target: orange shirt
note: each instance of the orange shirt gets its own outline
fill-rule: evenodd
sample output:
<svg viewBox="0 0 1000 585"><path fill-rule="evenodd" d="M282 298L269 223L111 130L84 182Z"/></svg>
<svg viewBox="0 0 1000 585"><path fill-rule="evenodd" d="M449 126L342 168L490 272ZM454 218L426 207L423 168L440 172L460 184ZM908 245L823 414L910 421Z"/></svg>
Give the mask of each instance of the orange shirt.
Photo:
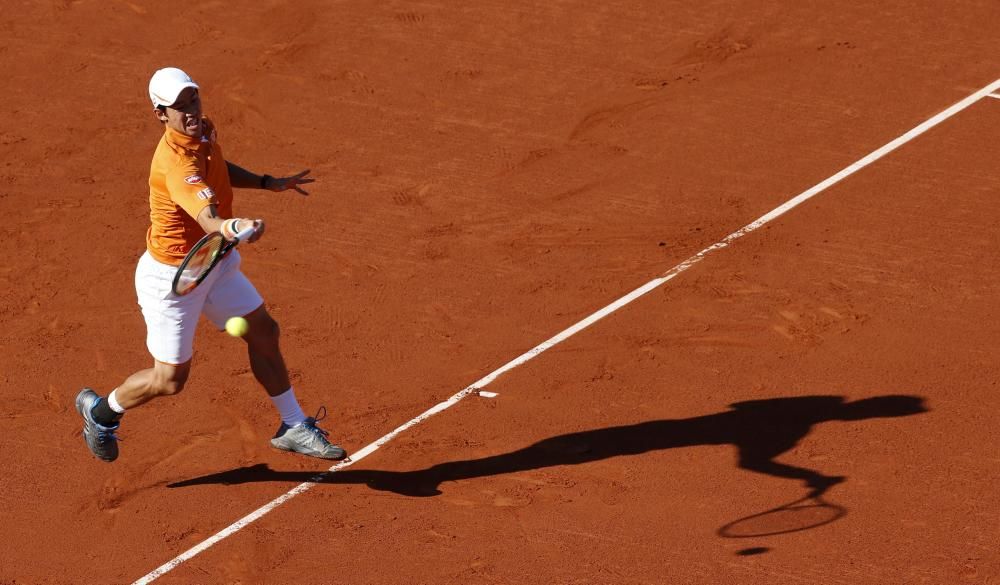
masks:
<svg viewBox="0 0 1000 585"><path fill-rule="evenodd" d="M227 165L217 140L215 127L208 119L203 118L203 138L192 138L167 127L153 155L149 176L151 225L147 233L147 248L155 260L170 265L179 265L187 253L205 233L195 219L207 205L216 204L219 217L228 218L232 216L233 193L229 178Z"/></svg>

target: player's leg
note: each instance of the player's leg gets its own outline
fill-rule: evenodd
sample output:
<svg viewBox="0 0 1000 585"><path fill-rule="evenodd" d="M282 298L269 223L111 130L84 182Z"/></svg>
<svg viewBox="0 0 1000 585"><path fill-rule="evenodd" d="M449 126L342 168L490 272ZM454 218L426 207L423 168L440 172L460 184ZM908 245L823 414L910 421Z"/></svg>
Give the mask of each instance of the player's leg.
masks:
<svg viewBox="0 0 1000 585"><path fill-rule="evenodd" d="M190 374L191 360L181 364L169 364L154 360L154 367L136 372L128 378L112 393L122 411L136 407L158 397L178 394L184 387Z"/></svg>
<svg viewBox="0 0 1000 585"><path fill-rule="evenodd" d="M279 348L280 328L263 305L245 316L249 325L249 331L245 337L251 368L257 379L265 388L283 421L271 442L274 447L326 459L342 459L346 457L346 451L338 445L330 443L327 438L328 433L317 425L318 419L311 417L305 417L289 381L284 359Z"/></svg>
<svg viewBox="0 0 1000 585"><path fill-rule="evenodd" d="M194 333L207 293L198 289L183 297L174 296L170 290L175 267L156 262L147 252L138 262L135 279L137 295L147 327L147 347L154 360L154 367L135 372L122 385L103 397L90 388L85 388L77 394L76 405L84 423L83 436L92 453L102 460L113 461L118 457L117 432L120 420L126 409L138 406L156 397L175 394L181 390L188 379L193 351Z"/></svg>
<svg viewBox="0 0 1000 585"><path fill-rule="evenodd" d="M282 422L272 442L274 447L328 459L341 459L346 457L346 451L326 439L327 432L318 427L316 418L306 417L300 406L290 383L286 365L279 346L280 329L277 323L268 313L259 294L239 268L239 254L231 254L218 269L220 273L219 280L213 287L204 306L204 314L221 330L230 317L241 316L247 320L249 326L247 334L243 338L246 343L251 369L258 381L264 388L281 417Z"/></svg>
<svg viewBox="0 0 1000 585"><path fill-rule="evenodd" d="M255 377L265 389L269 396L274 397L279 396L290 388L290 383L286 365L279 345L280 329L277 323L269 314L263 304L244 316L249 326L248 332L243 338L247 345L248 356L252 371Z"/></svg>
<svg viewBox="0 0 1000 585"><path fill-rule="evenodd" d="M92 388L84 388L78 395L76 401L77 410L84 419L83 435L88 446L94 455L105 461L114 461L118 455L117 437L115 433L126 410L140 405L156 397L175 394L183 388L190 371L190 361L183 364L177 365L155 362L154 367L136 372L106 397L99 396Z"/></svg>

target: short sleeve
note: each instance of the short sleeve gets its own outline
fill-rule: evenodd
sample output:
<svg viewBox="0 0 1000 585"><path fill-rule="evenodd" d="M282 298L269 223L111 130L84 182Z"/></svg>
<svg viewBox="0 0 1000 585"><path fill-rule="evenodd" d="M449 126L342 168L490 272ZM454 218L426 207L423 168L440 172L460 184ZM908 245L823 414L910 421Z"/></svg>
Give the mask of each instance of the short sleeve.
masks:
<svg viewBox="0 0 1000 585"><path fill-rule="evenodd" d="M173 167L167 174L166 181L167 187L171 200L179 206L195 220L204 208L213 204L218 204L217 198L213 190L209 186L195 161L190 161Z"/></svg>

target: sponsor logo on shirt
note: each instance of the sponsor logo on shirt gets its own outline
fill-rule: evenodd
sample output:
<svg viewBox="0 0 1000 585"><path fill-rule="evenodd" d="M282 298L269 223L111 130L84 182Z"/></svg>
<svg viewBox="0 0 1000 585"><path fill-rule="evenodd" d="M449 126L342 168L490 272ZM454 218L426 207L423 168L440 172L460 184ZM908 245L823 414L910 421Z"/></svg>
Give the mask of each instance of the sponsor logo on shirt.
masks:
<svg viewBox="0 0 1000 585"><path fill-rule="evenodd" d="M214 193L210 187L206 187L197 193L197 198L204 200L209 200L214 198Z"/></svg>
<svg viewBox="0 0 1000 585"><path fill-rule="evenodd" d="M199 175L192 175L194 176L189 176L184 179L186 183L194 185L203 182L203 178Z"/></svg>

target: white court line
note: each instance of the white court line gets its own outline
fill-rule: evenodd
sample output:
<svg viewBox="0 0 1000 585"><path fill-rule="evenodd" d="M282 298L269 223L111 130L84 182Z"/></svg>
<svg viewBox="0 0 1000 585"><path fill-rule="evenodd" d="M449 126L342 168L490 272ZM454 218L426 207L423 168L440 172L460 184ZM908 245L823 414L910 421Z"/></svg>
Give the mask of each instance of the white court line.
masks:
<svg viewBox="0 0 1000 585"><path fill-rule="evenodd" d="M631 292L533 348L442 402L436 405L360 450L350 458L285 493L181 554L134 582L133 585L144 585L149 583L255 521L289 500L318 484L326 474L341 470L365 458L406 430L451 407L472 393L476 393L504 373L527 362L552 347L665 283L704 259L707 255L728 245L779 217L828 188L876 161L980 100L1000 88L999 79L929 119L818 184L810 188L754 221L677 265L659 277Z"/></svg>
<svg viewBox="0 0 1000 585"><path fill-rule="evenodd" d="M991 93L986 96L992 98L996 99L1000 99L1000 95L992 93Z"/></svg>

